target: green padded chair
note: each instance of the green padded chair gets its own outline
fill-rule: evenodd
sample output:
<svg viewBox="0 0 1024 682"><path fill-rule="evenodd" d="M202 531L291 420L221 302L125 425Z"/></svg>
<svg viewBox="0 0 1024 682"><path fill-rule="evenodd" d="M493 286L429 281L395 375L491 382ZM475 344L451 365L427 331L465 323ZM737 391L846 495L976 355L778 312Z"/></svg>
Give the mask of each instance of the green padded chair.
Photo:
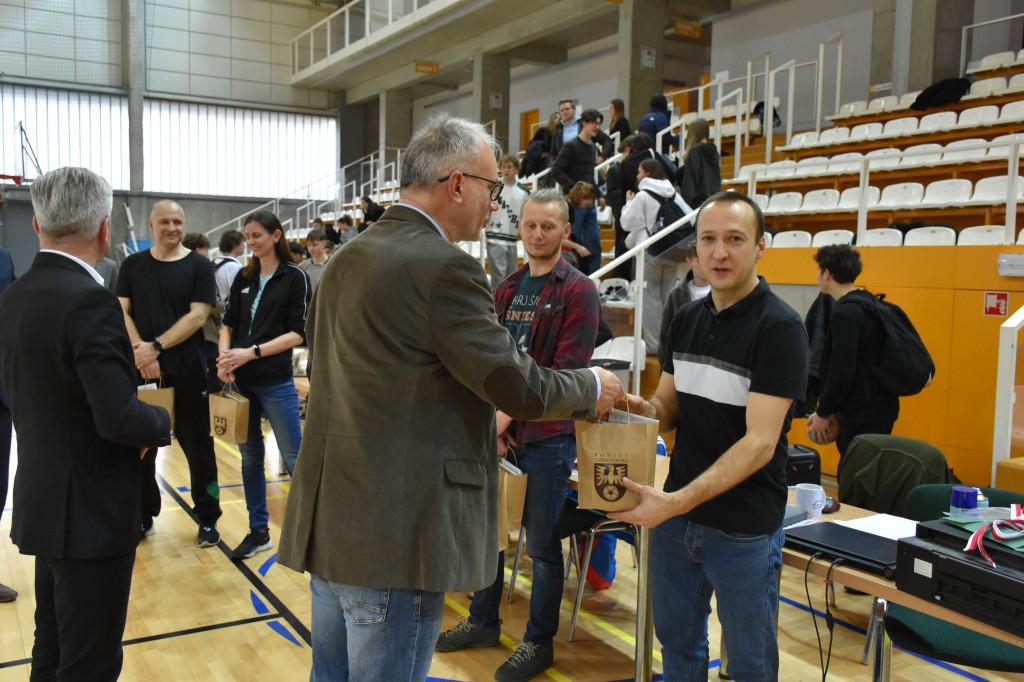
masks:
<svg viewBox="0 0 1024 682"><path fill-rule="evenodd" d="M952 624L897 604L890 603L885 620L885 628L893 643L908 651L954 664L1006 672L1024 672L1024 649ZM948 511L952 485L944 484L932 484L915 487L906 497L904 515L916 521L926 521L940 519L943 511ZM1008 506L1013 503L1024 503L1024 495L994 488L980 488L989 499L991 506Z"/></svg>

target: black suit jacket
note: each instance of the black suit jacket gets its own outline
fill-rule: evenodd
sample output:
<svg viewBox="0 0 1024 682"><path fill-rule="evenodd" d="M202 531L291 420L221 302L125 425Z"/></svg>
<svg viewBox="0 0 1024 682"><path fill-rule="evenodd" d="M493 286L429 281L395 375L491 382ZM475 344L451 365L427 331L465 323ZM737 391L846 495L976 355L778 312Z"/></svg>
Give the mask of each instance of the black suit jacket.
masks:
<svg viewBox="0 0 1024 682"><path fill-rule="evenodd" d="M141 521L138 494L140 448L169 445L169 417L165 410L138 401L132 349L117 296L94 280L81 265L58 253L39 253L29 271L0 295L0 385L9 400L18 439L19 462L14 484L12 538L22 553L53 558L93 559L125 554L137 546Z"/></svg>

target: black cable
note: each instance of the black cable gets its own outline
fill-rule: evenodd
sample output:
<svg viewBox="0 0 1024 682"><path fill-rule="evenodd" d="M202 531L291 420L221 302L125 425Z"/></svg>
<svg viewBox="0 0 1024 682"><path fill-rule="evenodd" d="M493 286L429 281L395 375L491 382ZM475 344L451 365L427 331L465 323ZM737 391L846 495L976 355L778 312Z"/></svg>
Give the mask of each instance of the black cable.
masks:
<svg viewBox="0 0 1024 682"><path fill-rule="evenodd" d="M830 608L829 595L829 589L831 585L834 599L834 586L831 580L831 574L833 569L839 564L843 562L843 558L836 558L832 562L828 570L825 581L825 588L826 622L829 632L829 644L827 656L822 669L823 673L821 682L825 681L830 663L832 646L834 639L834 619Z"/></svg>
<svg viewBox="0 0 1024 682"><path fill-rule="evenodd" d="M819 557L822 556L822 552L815 552L809 559L805 568L804 583L806 596L810 614L812 619L818 644L820 665L823 672L825 667L821 639L817 624L814 610L810 595L808 583L809 570L812 562Z"/></svg>

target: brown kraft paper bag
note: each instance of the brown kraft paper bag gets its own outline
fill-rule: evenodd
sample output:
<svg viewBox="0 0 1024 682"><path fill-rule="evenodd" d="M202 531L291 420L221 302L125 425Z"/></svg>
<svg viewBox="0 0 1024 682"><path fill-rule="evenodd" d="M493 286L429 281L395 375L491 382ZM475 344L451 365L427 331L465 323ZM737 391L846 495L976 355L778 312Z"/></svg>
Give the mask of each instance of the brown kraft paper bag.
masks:
<svg viewBox="0 0 1024 682"><path fill-rule="evenodd" d="M164 408L168 412L170 419L170 429L173 430L175 421L174 404L174 389L171 387L164 387L162 378L158 384L154 383L149 383L138 387L138 399L151 405Z"/></svg>
<svg viewBox="0 0 1024 682"><path fill-rule="evenodd" d="M629 414L616 410L608 421L576 421L579 508L606 511L627 511L639 506L639 496L626 490L622 482L624 477L645 485L654 485L658 424L656 420Z"/></svg>
<svg viewBox="0 0 1024 682"><path fill-rule="evenodd" d="M504 459L499 459L499 516L498 527L499 551L503 551L510 547L510 536L514 534L517 539L522 522L528 476L515 466Z"/></svg>
<svg viewBox="0 0 1024 682"><path fill-rule="evenodd" d="M211 430L210 435L232 444L243 443L248 440L249 409L249 400L240 395L227 390L209 396Z"/></svg>

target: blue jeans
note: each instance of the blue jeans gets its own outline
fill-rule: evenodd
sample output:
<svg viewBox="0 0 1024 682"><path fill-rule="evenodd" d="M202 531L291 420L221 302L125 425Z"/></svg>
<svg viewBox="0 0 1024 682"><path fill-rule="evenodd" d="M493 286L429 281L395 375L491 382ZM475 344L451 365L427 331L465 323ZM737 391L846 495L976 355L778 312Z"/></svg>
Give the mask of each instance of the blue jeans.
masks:
<svg viewBox="0 0 1024 682"><path fill-rule="evenodd" d="M313 664L309 682L367 682L374 681L389 682L422 681L426 678L440 631L445 593L406 589L384 589L353 586L328 581L311 574Z"/></svg>
<svg viewBox="0 0 1024 682"><path fill-rule="evenodd" d="M530 613L524 639L550 648L558 627L564 579L562 548L558 530L559 522L565 502L571 469L576 457L575 435L564 435L543 440L518 449L509 459L528 475L523 523L526 529L527 553L533 563L533 580L530 602ZM469 609L471 618L485 627L498 625L504 579L504 553L499 556L498 574L494 583L489 587L475 592Z"/></svg>
<svg viewBox="0 0 1024 682"><path fill-rule="evenodd" d="M261 426L261 418L265 414L271 423L279 449L289 474L293 471L301 441L301 431L298 399L293 380L281 384L256 386L237 384L238 392L249 400L248 441L237 444L242 457L242 474L243 486L249 517L249 529L268 529L269 519L266 498L265 449Z"/></svg>
<svg viewBox="0 0 1024 682"><path fill-rule="evenodd" d="M712 591L716 596L717 611L729 656L728 674L736 680L776 680L778 675L779 657L774 620L779 600L777 577L782 565L781 550L783 535L781 528L769 535L752 535L728 533L687 521L682 517L674 517L653 529L650 556L652 576L654 626L662 648L665 680L707 680L709 659L707 629Z"/></svg>
<svg viewBox="0 0 1024 682"><path fill-rule="evenodd" d="M591 252L591 256L581 257L581 272L588 275L600 268L602 249L599 228L597 221L597 210L595 205L585 209L575 209L571 230L571 239L587 248Z"/></svg>

